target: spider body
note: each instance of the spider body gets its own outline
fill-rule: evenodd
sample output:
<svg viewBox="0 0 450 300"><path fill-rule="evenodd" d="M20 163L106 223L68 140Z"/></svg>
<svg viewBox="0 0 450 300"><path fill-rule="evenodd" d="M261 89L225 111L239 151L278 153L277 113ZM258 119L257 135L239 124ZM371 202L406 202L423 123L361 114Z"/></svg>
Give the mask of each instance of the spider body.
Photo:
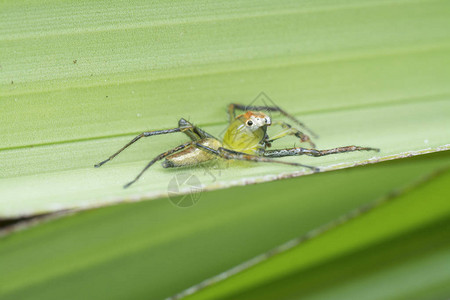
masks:
<svg viewBox="0 0 450 300"><path fill-rule="evenodd" d="M222 141L218 139L182 118L178 123L178 127L170 129L144 132L137 136L109 158L94 166L99 167L111 160L130 145L143 137L180 132L185 133L191 140L156 156L138 175L135 179L124 186L126 188L138 180L146 170L156 162L164 159L162 166L166 168L191 166L215 159L236 160L276 163L304 167L319 172L318 168L298 163L288 162L272 159L281 157L303 155L320 156L339 153L357 151L380 150L375 148L355 146L348 146L322 150L314 149L315 147L309 136L287 123L279 121L273 122L269 116L261 111L278 111L306 130L313 136L317 137L313 132L295 118L277 106L246 106L239 104L230 104L228 110L230 118L229 125ZM295 136L302 142L308 142L312 148L297 147L285 149L266 150L276 140L286 136ZM267 132L267 126L278 125L285 130L269 139ZM245 113L235 117L235 109L246 111Z"/></svg>
<svg viewBox="0 0 450 300"><path fill-rule="evenodd" d="M265 140L267 136L267 127L272 124L270 117L261 112L246 111L247 112L236 117L230 124L223 138L223 146L228 149L254 155L259 155L264 150L266 145Z"/></svg>
<svg viewBox="0 0 450 300"><path fill-rule="evenodd" d="M162 165L165 168L176 167L191 166L218 158L213 154L209 153L194 145L190 145L185 149L166 157ZM222 143L218 140L211 138L204 138L197 141L197 143L205 147L217 150L222 147Z"/></svg>
<svg viewBox="0 0 450 300"><path fill-rule="evenodd" d="M205 134L205 132L199 130L193 125L184 119L180 119L179 123L179 127L187 128L189 132L188 136L197 144L191 144L185 149L170 155L166 157L162 165L166 168L173 167L191 166L218 158L216 155L204 150L207 148L217 151L222 147L228 149L248 154L256 155L262 152L265 148L265 142L267 127L271 125L271 118L262 112L255 112L249 111L244 114L238 116L232 121L224 135L223 141L216 139ZM202 145L204 148L197 146Z"/></svg>

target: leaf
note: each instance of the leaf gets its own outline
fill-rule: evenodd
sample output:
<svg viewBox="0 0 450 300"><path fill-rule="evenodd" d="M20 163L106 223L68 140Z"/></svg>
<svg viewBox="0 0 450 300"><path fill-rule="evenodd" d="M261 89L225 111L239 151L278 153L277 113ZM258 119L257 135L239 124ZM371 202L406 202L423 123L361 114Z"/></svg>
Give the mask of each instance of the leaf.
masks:
<svg viewBox="0 0 450 300"><path fill-rule="evenodd" d="M0 12L0 41L2 45L0 56L0 218L13 218L68 209L82 209L119 202L155 198L167 195L167 185L180 170L167 170L155 165L137 184L126 190L121 187L134 178L147 162L158 154L184 142L186 138L179 135L155 137L141 142L97 171L92 166L112 154L141 131L175 127L179 118L184 117L217 136L226 128L226 105L231 102L249 103L263 91L277 104L294 114L321 135L316 144L321 149L351 144L378 147L381 153L355 153L316 159L303 157L287 159L317 166L327 170L448 149L450 139L449 122L450 36L449 1L324 1L318 2L292 1L263 1L234 4L222 2L159 2L131 1L126 2L72 1L59 2L51 0L43 2L2 2ZM210 170L213 176L200 170L198 177L206 190L306 174L306 170L283 166L262 164L251 166L234 166L222 171ZM291 147L299 141L287 138L273 147Z"/></svg>
<svg viewBox="0 0 450 300"><path fill-rule="evenodd" d="M241 187L237 187L202 193L196 206L183 209L174 205L181 197L120 205L87 211L6 236L0 240L0 295L1 299L132 299L162 299L173 295L208 278L221 273L277 246L335 220L351 211L374 203L394 192L416 185L418 181L440 169L450 167L449 152L445 152L315 175ZM326 252L317 252L316 263L328 253L330 257L364 245L371 246L370 242L382 238L381 231L388 233L391 226L398 224L415 232L420 223L407 221L417 220L416 206L406 208L400 204L407 200L396 201L374 210L369 226L356 227L356 222L368 222L364 216L361 221L355 220L324 235L316 238ZM423 220L445 214L447 204L431 201L421 201ZM347 237L352 231L343 229L358 228L362 239L353 241ZM329 235L346 241L338 248ZM434 283L443 278L436 273ZM391 214L390 206L395 206L395 215ZM403 231L392 231L393 237ZM441 234L446 234L446 227L442 227ZM387 212L379 216L378 209Z"/></svg>
<svg viewBox="0 0 450 300"><path fill-rule="evenodd" d="M447 266L450 255L449 231L450 225L450 206L448 202L449 194L447 187L450 180L450 172L448 168L443 174L397 197L370 212L319 236L313 236L311 241L300 238L269 252L266 256L267 260L247 269L245 264L208 281L196 288L227 278L197 293L187 299L285 299L370 299L418 299L445 298L450 292L450 272ZM235 276L231 276L237 270L242 270Z"/></svg>

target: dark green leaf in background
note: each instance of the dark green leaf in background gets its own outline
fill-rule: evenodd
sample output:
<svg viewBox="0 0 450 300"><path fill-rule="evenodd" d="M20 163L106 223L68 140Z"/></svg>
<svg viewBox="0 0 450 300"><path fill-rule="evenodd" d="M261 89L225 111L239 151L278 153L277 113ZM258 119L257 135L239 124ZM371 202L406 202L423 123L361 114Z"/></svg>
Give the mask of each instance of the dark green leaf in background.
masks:
<svg viewBox="0 0 450 300"><path fill-rule="evenodd" d="M262 184L203 193L197 205L187 209L177 208L167 199L120 205L82 213L35 227L3 238L0 243L0 264L3 270L0 274L0 299L75 299L86 298L123 299L163 299L268 251L279 245L335 220L348 212L383 198L392 192L412 185L443 167L448 167L450 162L447 152L367 166ZM317 237L321 247L313 252L315 259L311 263L320 264L321 251L339 256L359 249L352 244L360 242L369 247L371 240L379 241L380 233L375 229L379 228L393 236L418 228L414 222L402 230L389 233L389 228L381 225L386 221L399 223L417 208L427 209L427 203L425 198L420 207L394 204L403 202L397 200L374 209L375 219L356 221L341 229ZM390 214L383 216L383 211L397 205L395 218ZM358 238L352 239L348 234L347 227L358 231ZM439 211L439 202L431 202L429 211ZM355 222L370 222L371 226L354 227ZM373 270L369 268L365 274L371 275ZM407 219L418 218L417 213ZM447 211L442 207L441 216ZM216 295L210 299L221 298ZM307 244L314 245L314 240Z"/></svg>

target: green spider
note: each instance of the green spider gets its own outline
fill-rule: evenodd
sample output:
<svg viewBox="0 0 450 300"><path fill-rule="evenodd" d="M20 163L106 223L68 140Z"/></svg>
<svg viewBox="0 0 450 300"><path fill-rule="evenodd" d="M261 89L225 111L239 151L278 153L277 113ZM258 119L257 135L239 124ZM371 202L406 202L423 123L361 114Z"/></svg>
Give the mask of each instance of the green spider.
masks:
<svg viewBox="0 0 450 300"><path fill-rule="evenodd" d="M178 127L169 129L144 132L138 135L118 151L105 160L94 166L99 167L111 160L128 147L143 137L180 132L184 133L190 138L189 142L184 143L157 156L147 164L134 180L126 184L124 188L128 187L139 179L146 170L159 160L165 159L162 165L166 168L190 166L217 159L251 161L277 163L308 168L316 172L320 171L319 168L298 163L281 161L273 159L288 156L308 155L315 157L346 152L359 151L380 151L376 148L355 146L347 146L318 151L309 136L287 123L279 121L273 122L269 116L261 111L272 112L279 112L309 132L312 136L317 137L313 132L291 115L277 106L248 106L232 103L228 108L230 123L222 141L182 118L178 121ZM301 142L308 142L312 148L294 147L295 148L267 150L274 141L289 135L299 138ZM278 125L286 130L269 139L267 132L267 126ZM247 111L235 117L235 110Z"/></svg>

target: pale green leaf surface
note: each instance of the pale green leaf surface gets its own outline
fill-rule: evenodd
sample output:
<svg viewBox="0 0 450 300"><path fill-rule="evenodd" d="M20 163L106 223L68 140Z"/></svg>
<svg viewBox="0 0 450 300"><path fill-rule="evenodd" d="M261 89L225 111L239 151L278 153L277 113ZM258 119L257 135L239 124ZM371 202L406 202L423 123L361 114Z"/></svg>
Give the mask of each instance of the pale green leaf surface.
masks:
<svg viewBox="0 0 450 300"><path fill-rule="evenodd" d="M6 299L161 299L170 296L269 250L285 242L335 220L350 211L384 197L393 191L409 186L422 177L450 164L448 152L443 152L373 165L250 186L233 188L203 193L197 205L188 209L180 209L174 206L166 199L109 207L81 213L6 236L0 240L0 299ZM416 217L415 206L410 209L394 203L397 208L397 215L411 221ZM379 219L371 217L371 232L366 234L361 242L381 239L374 227L380 225ZM431 218L440 207L423 202L424 211L429 211L424 217ZM333 250L337 244L324 237L331 244L322 244L324 249ZM388 213L383 231L391 224L392 216ZM357 250L360 245L349 244L347 248ZM444 214L447 205L444 201L440 215ZM411 222L411 230L417 227L419 222ZM335 251L346 252L344 244ZM339 232L334 237L339 239Z"/></svg>
<svg viewBox="0 0 450 300"><path fill-rule="evenodd" d="M234 276L198 292L188 299L338 299L442 299L450 296L450 270L448 266L450 258L450 210L448 185L450 181L450 172L448 170L436 178L423 184L366 214L316 238L302 243ZM221 278L227 277L223 273Z"/></svg>
<svg viewBox="0 0 450 300"><path fill-rule="evenodd" d="M271 180L284 176L301 175L305 171L281 165L253 164L247 166L232 164L226 169L211 169L207 172L202 168L183 170L173 170L163 169L159 164L153 167L137 184L126 190L122 188L123 184L134 178L149 159L168 148L182 142L183 138L174 143L165 137L156 137L153 141L145 140L125 153L114 162L99 169L94 169L92 164L101 160L127 142L128 137L123 137L47 146L6 151L2 152L5 170L15 177L5 177L0 180L0 206L3 217L45 212L68 208L81 208L101 205L126 199L132 200L166 195L169 181L177 174L188 172L197 176L206 189ZM379 147L383 150L379 154L369 153L344 154L319 158L304 157L286 159L331 169L339 168L363 162L369 159L374 162L384 158L393 159L395 154L413 150L420 154L420 150L432 151L440 146L440 141L450 140L450 132L437 129L444 123L450 122L446 115L450 108L450 101L436 101L432 103L417 103L405 105L375 108L369 110L345 111L327 113L306 119L319 130L324 133L318 145L324 148L350 144L355 144ZM417 112L413 122L406 124L400 116L411 117L412 112ZM333 127L325 126L331 120L336 120ZM440 116L429 117L437 110L441 112ZM286 141L284 146L292 146L292 142ZM364 127L354 126L356 123L363 123ZM369 132L362 132L365 127ZM183 187L186 192L190 187ZM22 174L28 171L32 174ZM134 160L138 162L129 163Z"/></svg>
<svg viewBox="0 0 450 300"><path fill-rule="evenodd" d="M262 90L279 105L293 113L321 135L316 144L321 148L358 144L382 148L381 153L358 153L317 159L307 158L291 159L321 167L325 170L378 160L447 149L450 139L450 86L450 32L449 1L315 1L195 2L158 2L22 1L4 2L0 6L0 129L0 217L15 217L72 208L84 208L122 201L152 198L166 195L168 181L180 170L167 170L155 165L139 183L125 191L121 186L130 180L156 155L185 141L181 135L157 137L141 142L109 164L96 171L91 166L109 156L140 131L175 127L179 118L184 117L219 136L226 125L226 105L230 102L250 103ZM214 178L200 170L198 174L205 188L209 189L303 174L303 170L274 165L236 166L214 173ZM291 138L273 146L288 147L298 144Z"/></svg>

